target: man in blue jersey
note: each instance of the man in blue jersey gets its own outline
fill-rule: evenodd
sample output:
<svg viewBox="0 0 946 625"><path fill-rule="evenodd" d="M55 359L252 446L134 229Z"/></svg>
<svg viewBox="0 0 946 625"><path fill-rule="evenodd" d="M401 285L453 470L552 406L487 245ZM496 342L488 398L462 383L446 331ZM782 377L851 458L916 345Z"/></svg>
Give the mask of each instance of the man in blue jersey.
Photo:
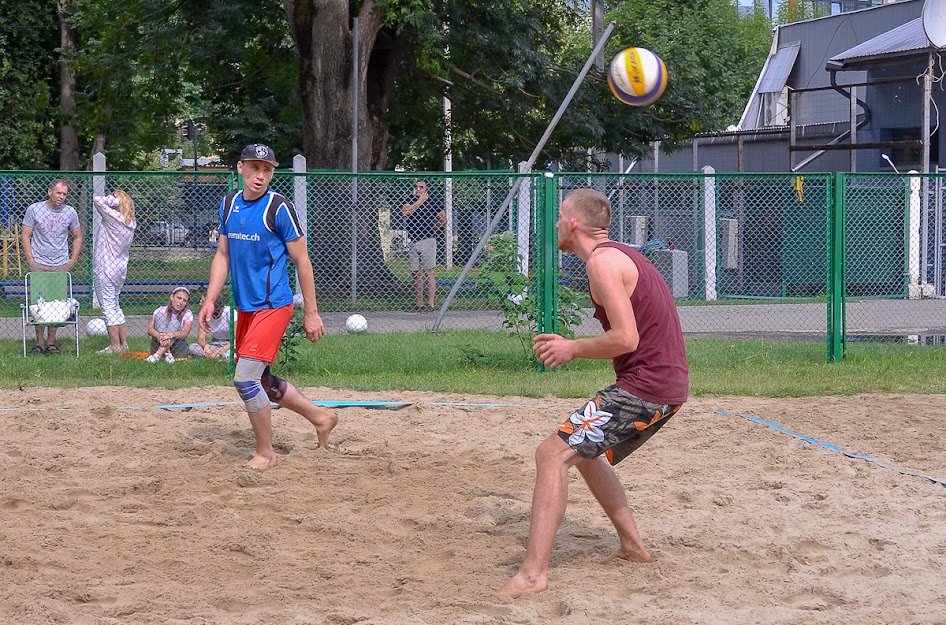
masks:
<svg viewBox="0 0 946 625"><path fill-rule="evenodd" d="M304 302L303 328L308 339L315 342L325 335L324 326L317 309L313 268L307 252L306 240L293 203L268 187L278 163L272 149L263 144L251 144L243 150L237 169L241 177L242 190L228 195L222 200L219 210L218 247L212 263L208 288L198 319L201 329L209 330L214 303L229 276L238 313L235 337L237 363L233 383L245 404L255 436L256 452L247 466L264 470L275 465L277 460L272 443L271 401L299 413L315 426L319 447L327 448L330 433L337 423L337 416L329 410L316 406L291 384L272 374L270 370L293 313L293 296L287 269L287 259L291 258L296 268Z"/></svg>

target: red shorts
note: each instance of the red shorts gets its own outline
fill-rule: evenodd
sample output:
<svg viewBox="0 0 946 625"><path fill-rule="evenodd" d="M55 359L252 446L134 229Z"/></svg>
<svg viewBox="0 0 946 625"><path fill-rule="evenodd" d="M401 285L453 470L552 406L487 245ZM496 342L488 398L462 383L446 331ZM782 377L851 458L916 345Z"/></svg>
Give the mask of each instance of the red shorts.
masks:
<svg viewBox="0 0 946 625"><path fill-rule="evenodd" d="M238 311L235 333L236 355L237 359L243 357L255 359L271 364L275 361L280 345L293 315L293 304L275 309L262 309L250 312Z"/></svg>

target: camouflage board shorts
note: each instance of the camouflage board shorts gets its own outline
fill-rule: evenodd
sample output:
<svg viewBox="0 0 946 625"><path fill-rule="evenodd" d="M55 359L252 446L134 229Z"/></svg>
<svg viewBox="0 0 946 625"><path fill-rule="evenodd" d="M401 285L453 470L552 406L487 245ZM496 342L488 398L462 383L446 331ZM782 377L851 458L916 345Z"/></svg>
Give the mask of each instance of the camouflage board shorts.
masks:
<svg viewBox="0 0 946 625"><path fill-rule="evenodd" d="M616 465L641 446L652 436L678 411L682 404L671 405L648 402L615 385L601 391L581 409L572 414L559 428L558 434L576 453L585 458L595 458L604 453L610 465Z"/></svg>

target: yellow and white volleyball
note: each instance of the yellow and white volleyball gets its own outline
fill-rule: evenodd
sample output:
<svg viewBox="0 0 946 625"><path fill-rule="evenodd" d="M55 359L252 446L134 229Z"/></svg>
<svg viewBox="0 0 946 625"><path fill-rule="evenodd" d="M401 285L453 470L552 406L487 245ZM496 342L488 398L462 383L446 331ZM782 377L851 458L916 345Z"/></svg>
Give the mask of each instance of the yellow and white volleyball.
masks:
<svg viewBox="0 0 946 625"><path fill-rule="evenodd" d="M368 325L366 318L359 314L352 314L346 321L346 329L351 333L359 333L367 331Z"/></svg>
<svg viewBox="0 0 946 625"><path fill-rule="evenodd" d="M89 320L86 326L86 332L87 336L103 336L107 335L107 329L106 322L101 318L94 318Z"/></svg>
<svg viewBox="0 0 946 625"><path fill-rule="evenodd" d="M625 104L638 107L650 105L662 96L667 86L667 69L662 59L649 49L636 47L624 49L615 56L610 65L607 77L608 84L615 97Z"/></svg>

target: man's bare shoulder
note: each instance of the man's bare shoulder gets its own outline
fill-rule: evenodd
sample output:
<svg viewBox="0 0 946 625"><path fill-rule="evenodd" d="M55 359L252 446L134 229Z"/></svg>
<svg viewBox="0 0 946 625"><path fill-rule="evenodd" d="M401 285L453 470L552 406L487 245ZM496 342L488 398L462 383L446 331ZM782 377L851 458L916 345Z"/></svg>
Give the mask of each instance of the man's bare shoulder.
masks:
<svg viewBox="0 0 946 625"><path fill-rule="evenodd" d="M605 293L616 287L621 288L628 296L635 290L639 275L638 268L631 258L616 248L607 247L594 249L586 264L586 272L593 298L602 302L607 299Z"/></svg>
<svg viewBox="0 0 946 625"><path fill-rule="evenodd" d="M586 263L586 267L588 271L622 271L627 270L632 271L636 271L636 266L630 257L618 249L611 247L599 247L593 250Z"/></svg>

